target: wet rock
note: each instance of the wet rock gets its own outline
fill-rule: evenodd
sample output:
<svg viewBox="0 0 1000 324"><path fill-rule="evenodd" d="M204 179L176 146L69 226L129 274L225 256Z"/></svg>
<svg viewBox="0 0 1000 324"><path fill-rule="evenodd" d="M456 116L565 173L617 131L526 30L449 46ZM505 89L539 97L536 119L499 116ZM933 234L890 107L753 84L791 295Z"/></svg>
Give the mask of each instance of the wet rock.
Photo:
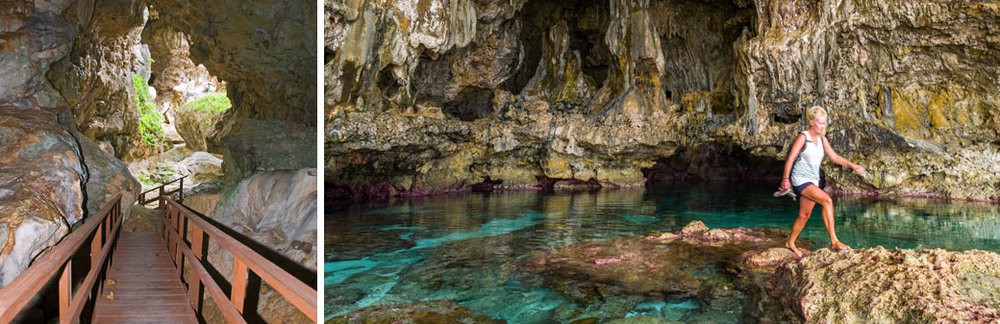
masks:
<svg viewBox="0 0 1000 324"><path fill-rule="evenodd" d="M767 291L772 303L777 303L789 320L809 323L834 322L993 322L1000 320L1000 272L995 265L1000 261L1000 254L978 250L954 252L937 249L929 250L889 250L879 247L845 252L834 252L823 249L794 263L787 263L779 267L767 286Z"/></svg>
<svg viewBox="0 0 1000 324"><path fill-rule="evenodd" d="M379 323L388 322L405 324L434 323L506 323L506 321L493 319L481 314L477 314L468 308L451 301L436 300L431 301L400 305L384 305L367 307L353 312L345 316L331 319L326 321L327 324Z"/></svg>
<svg viewBox="0 0 1000 324"><path fill-rule="evenodd" d="M595 301L616 298L631 298L634 304L643 299L679 301L694 298L707 307L732 310L734 315L740 313L739 301L743 295L736 288L732 270L741 264L740 256L748 251L782 247L788 232L772 229L720 228L709 229L699 221L693 221L679 231L620 238L607 241L579 242L558 247L550 251L533 253L520 263L525 271L542 275L547 286L579 304L586 305ZM604 315L614 318L625 313ZM810 246L806 241L799 246Z"/></svg>
<svg viewBox="0 0 1000 324"><path fill-rule="evenodd" d="M0 171L0 224L0 242L4 242L0 251L0 286L7 285L44 251L59 242L69 232L70 227L83 219L85 206L83 185L88 180L84 164L80 157L80 149L71 133L58 124L56 115L38 107L25 109L0 103Z"/></svg>

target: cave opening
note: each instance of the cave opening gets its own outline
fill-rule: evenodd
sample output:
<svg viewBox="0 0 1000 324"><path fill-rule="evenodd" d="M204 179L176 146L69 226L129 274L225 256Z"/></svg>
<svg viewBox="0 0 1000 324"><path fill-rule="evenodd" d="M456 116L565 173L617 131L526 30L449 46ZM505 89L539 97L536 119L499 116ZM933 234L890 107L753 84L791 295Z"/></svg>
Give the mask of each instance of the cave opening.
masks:
<svg viewBox="0 0 1000 324"><path fill-rule="evenodd" d="M582 62L581 70L599 86L604 83L608 76L611 59L604 37L610 19L608 2L597 0L572 0L559 2L541 1L528 1L515 17L521 24L520 42L523 48L523 62L518 70L502 85L503 89L512 93L521 93L535 74L543 55L543 45L553 25L561 21L566 22L569 45L569 51L578 51Z"/></svg>
<svg viewBox="0 0 1000 324"><path fill-rule="evenodd" d="M154 148L152 154L138 159L126 160L129 169L142 185L144 191L186 176L184 187L189 189L203 183L221 183L224 177L222 170L223 155L221 151L210 143L218 125L232 106L226 87L226 82L215 76L204 65L194 62L191 37L175 29L159 18L158 12L153 7L147 7L148 17L141 27L139 43L148 55L145 60L139 60L147 66L135 70L148 71L148 80L143 84L142 75L133 75L136 94L135 99L140 120L139 134L145 146ZM140 95L144 93L154 94L148 100L152 107L142 107ZM178 182L168 186L179 186Z"/></svg>

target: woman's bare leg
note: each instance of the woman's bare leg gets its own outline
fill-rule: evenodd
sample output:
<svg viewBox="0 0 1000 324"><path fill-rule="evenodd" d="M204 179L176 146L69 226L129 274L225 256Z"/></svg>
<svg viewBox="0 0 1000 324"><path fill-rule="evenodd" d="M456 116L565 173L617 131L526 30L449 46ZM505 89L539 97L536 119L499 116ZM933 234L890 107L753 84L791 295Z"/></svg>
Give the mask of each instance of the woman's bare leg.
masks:
<svg viewBox="0 0 1000 324"><path fill-rule="evenodd" d="M807 221L810 217L813 209L816 203L810 199L804 198L800 200L800 207L798 216L794 222L791 235L785 245L799 257L803 257L801 251L796 247L795 242L802 231Z"/></svg>
<svg viewBox="0 0 1000 324"><path fill-rule="evenodd" d="M839 241L835 232L834 215L832 198L822 190L814 185L810 185L802 191L802 195L810 200L814 201L822 206L822 215L825 226L829 234L831 242L831 249L834 250L850 249L850 247Z"/></svg>

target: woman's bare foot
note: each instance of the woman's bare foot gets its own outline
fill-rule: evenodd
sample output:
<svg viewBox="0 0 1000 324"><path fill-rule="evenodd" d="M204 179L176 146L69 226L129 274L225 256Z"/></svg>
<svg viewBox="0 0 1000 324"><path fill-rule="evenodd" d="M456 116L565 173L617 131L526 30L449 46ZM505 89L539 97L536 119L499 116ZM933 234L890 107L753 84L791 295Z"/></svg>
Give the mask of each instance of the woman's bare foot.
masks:
<svg viewBox="0 0 1000 324"><path fill-rule="evenodd" d="M798 258L801 258L802 257L802 253L794 244L789 242L790 243L786 243L786 248L790 249Z"/></svg>
<svg viewBox="0 0 1000 324"><path fill-rule="evenodd" d="M850 250L851 250L851 247L838 241L832 244L831 245L831 250L835 251Z"/></svg>

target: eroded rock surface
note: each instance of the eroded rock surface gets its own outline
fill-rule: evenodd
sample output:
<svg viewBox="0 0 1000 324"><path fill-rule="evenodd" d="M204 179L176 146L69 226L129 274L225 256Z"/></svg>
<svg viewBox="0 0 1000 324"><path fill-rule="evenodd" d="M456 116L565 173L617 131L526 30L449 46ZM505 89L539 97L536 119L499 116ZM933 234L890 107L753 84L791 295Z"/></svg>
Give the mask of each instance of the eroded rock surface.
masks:
<svg viewBox="0 0 1000 324"><path fill-rule="evenodd" d="M58 123L54 114L37 107L26 109L0 104L0 180L0 256L0 286L5 286L30 265L30 262L68 233L71 225L80 221L84 215L84 194L82 185L87 179L79 149L73 136Z"/></svg>
<svg viewBox="0 0 1000 324"><path fill-rule="evenodd" d="M317 245L316 238L316 189L316 178L315 169L303 169L296 171L277 171L261 173L240 181L228 184L217 191L196 195L186 199L185 203L193 209L204 214L240 236L243 241L290 273L299 277L315 278ZM265 322L279 322L283 321L300 322L309 320L268 285L262 285L257 310ZM208 261L221 273L232 273L232 256L219 245L209 243ZM224 321L219 312L206 311L207 322Z"/></svg>
<svg viewBox="0 0 1000 324"><path fill-rule="evenodd" d="M765 319L814 323L839 322L881 322L990 323L1000 321L1000 269L995 265L1000 264L1000 254L978 250L955 252L938 249L928 250L889 250L879 247L845 252L833 252L823 249L794 263L787 263L778 267L767 288L771 303L779 305Z"/></svg>
<svg viewBox="0 0 1000 324"><path fill-rule="evenodd" d="M326 3L326 89L328 178L342 196L426 194L470 190L478 183L502 184L498 188L544 187L554 182L588 184L642 184L642 174L662 180L685 175L690 167L698 174L743 174L759 165L709 157L710 169L696 163L659 168L678 152L715 152L716 156L746 156L751 161L769 161L776 174L793 136L806 125L801 113L809 106L822 105L829 110L831 127L827 137L840 154L867 167L869 173L863 177L831 165L824 180L837 190L989 200L1000 200L997 105L1000 88L1000 40L995 35L1000 26L1000 6L988 1L842 1L834 3L758 0L708 4L694 1L578 1L553 4L540 1L428 1L426 6L411 6L405 1L334 1ZM566 133L594 131L606 141ZM642 129L640 135L614 133L629 128ZM554 118L516 118L545 113ZM545 128L544 136L524 129Z"/></svg>

